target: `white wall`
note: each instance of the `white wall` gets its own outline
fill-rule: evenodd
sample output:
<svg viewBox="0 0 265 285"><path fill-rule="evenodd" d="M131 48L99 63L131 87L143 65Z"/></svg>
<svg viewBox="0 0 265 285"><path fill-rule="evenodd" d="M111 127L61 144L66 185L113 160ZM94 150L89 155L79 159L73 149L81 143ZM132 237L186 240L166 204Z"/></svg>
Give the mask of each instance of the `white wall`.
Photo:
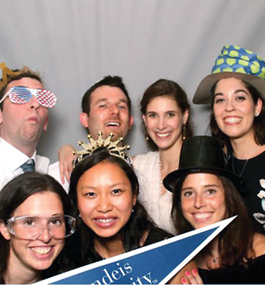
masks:
<svg viewBox="0 0 265 285"><path fill-rule="evenodd" d="M135 125L127 141L132 145L131 154L147 151L140 125L139 101L145 89L158 78L166 78L178 82L188 94L191 101L196 88L202 78L209 74L216 58L224 44L235 44L250 49L265 59L265 0L259 0L22 0L0 0L0 62L4 61L9 68L20 68L23 64L41 72L48 87L58 96L57 106L50 112L50 122L48 131L43 136L39 146L39 153L50 157L52 161L56 161L58 148L65 143L70 143L77 147L78 140L85 139L86 133L79 122L80 105L83 94L94 82L101 79L106 75L119 75L123 77L133 102L133 113L135 117ZM193 120L196 134L204 134L208 124L209 113L206 107L193 106Z"/></svg>

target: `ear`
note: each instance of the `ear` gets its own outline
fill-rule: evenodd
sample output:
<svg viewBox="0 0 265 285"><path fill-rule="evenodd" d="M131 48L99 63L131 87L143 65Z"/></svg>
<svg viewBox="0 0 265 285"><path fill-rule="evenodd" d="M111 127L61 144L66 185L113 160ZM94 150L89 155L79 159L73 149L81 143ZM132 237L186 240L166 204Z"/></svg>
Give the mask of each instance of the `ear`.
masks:
<svg viewBox="0 0 265 285"><path fill-rule="evenodd" d="M45 122L45 123L43 127L43 130L46 131L48 126L48 121L49 123L48 115Z"/></svg>
<svg viewBox="0 0 265 285"><path fill-rule="evenodd" d="M255 107L255 114L259 114L258 115L261 113L263 105L262 100L259 98Z"/></svg>
<svg viewBox="0 0 265 285"><path fill-rule="evenodd" d="M188 120L189 116L189 110L187 109L183 114L183 124L186 124Z"/></svg>
<svg viewBox="0 0 265 285"><path fill-rule="evenodd" d="M80 118L79 116L81 124L86 128L89 128L88 121L88 115L87 114L82 112L80 115Z"/></svg>
<svg viewBox="0 0 265 285"><path fill-rule="evenodd" d="M10 234L4 222L2 221L0 221L0 231L2 235L6 240L10 240L11 236L10 238Z"/></svg>
<svg viewBox="0 0 265 285"><path fill-rule="evenodd" d="M137 196L136 193L133 197L133 205L134 207L137 201Z"/></svg>
<svg viewBox="0 0 265 285"><path fill-rule="evenodd" d="M130 115L129 122L129 131L133 125L134 121L134 119L132 115Z"/></svg>
<svg viewBox="0 0 265 285"><path fill-rule="evenodd" d="M142 115L142 120L143 120L145 127L147 123L146 122L146 116L144 115Z"/></svg>

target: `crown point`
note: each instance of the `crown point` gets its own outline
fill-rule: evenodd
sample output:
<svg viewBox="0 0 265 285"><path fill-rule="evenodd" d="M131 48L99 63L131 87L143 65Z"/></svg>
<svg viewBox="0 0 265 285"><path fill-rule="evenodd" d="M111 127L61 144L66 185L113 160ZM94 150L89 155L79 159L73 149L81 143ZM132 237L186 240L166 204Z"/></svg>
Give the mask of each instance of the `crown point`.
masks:
<svg viewBox="0 0 265 285"><path fill-rule="evenodd" d="M130 160L124 151L124 150L129 149L131 149L129 145L122 146L120 147L116 146L123 140L120 136L116 141L111 141L111 137L115 135L112 133L109 134L106 140L104 140L102 136L103 134L102 132L98 132L98 140L94 140L90 134L87 135L90 144L86 144L81 141L77 142L85 149L80 151L74 150L74 154L78 155L76 162L77 163L83 159L87 156L92 154L95 150L101 147L103 147L107 149L111 155L116 156L121 158L125 161L130 165L131 165Z"/></svg>

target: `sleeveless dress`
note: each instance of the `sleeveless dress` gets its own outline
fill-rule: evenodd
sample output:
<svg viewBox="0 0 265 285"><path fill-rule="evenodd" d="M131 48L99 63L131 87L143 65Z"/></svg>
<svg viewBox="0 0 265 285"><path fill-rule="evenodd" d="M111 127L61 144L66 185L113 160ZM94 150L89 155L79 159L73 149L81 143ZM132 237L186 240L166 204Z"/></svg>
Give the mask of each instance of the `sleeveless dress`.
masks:
<svg viewBox="0 0 265 285"><path fill-rule="evenodd" d="M172 220L170 216L172 205L172 192L167 191L161 196L161 189L162 183L160 175L160 161L158 152L148 152L148 153L135 156L133 160L133 165L134 169L139 181L140 189L139 195L138 199L145 208L157 226L170 233L176 235L177 233Z"/></svg>

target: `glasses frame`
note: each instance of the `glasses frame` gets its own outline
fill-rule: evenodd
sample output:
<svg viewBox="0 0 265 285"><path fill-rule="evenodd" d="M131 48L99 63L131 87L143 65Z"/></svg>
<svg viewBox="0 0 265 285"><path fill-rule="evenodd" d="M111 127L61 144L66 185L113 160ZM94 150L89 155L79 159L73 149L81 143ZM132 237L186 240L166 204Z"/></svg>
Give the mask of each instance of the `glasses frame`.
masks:
<svg viewBox="0 0 265 285"><path fill-rule="evenodd" d="M43 89L35 89L22 86L16 86L11 88L10 88L2 98L0 101L0 105L8 96L9 98L10 96L10 101L15 104L22 105L28 103L32 97L33 96L35 96L40 105L46 108L51 108L55 106L56 104L57 98L53 92ZM25 89L30 91L31 96L28 101L26 101L23 103L18 103L13 101L12 98L14 95L11 95L12 93L15 90L21 90L21 89L25 90ZM45 92L49 93L50 96L53 97L53 104L50 106L46 106L39 100L39 96L36 95L41 92ZM16 95L15 95L15 96L20 97Z"/></svg>
<svg viewBox="0 0 265 285"><path fill-rule="evenodd" d="M54 239L58 240L63 239L72 235L73 233L74 235L76 224L76 219L73 217L69 215L55 215L57 216L47 217L29 216L24 216L12 217L7 220L6 223L7 228L10 234L22 240L31 240L33 241L38 239L42 234L45 228L46 229L47 228L49 232L49 233ZM61 238L59 238L55 237L52 231L49 227L49 226L42 227L40 232L36 238L24 238L17 236L14 230L13 231L12 223L18 220L20 220L26 218L36 218L47 219L52 219L57 217L61 216L59 217L69 218L71 223L71 228L70 233Z"/></svg>

